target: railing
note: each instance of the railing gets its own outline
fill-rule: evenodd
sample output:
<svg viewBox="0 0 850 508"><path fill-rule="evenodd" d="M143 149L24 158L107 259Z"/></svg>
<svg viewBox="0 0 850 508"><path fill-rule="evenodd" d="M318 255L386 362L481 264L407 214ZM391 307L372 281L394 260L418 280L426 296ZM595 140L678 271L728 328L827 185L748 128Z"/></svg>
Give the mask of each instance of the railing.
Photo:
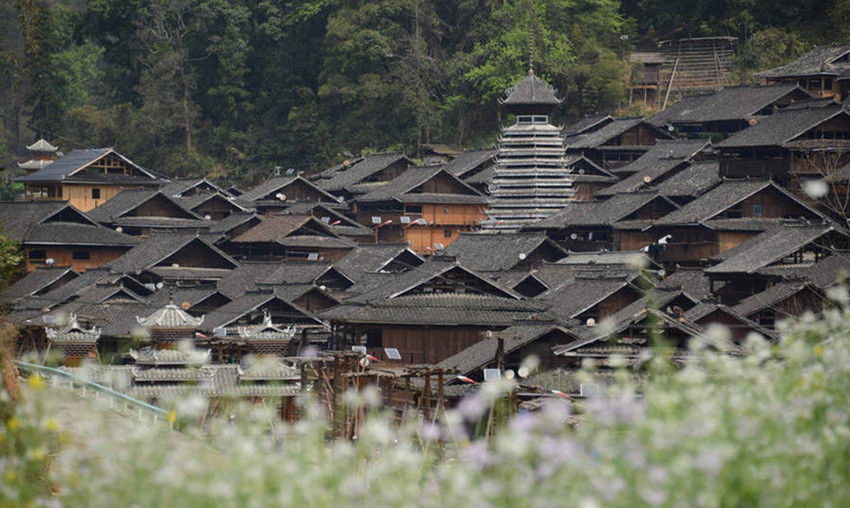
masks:
<svg viewBox="0 0 850 508"><path fill-rule="evenodd" d="M156 422L161 417L173 425L173 415L161 408L137 399L123 393L114 390L104 385L81 378L67 371L23 361L14 361L18 368L28 371L68 380L72 389L77 384L82 391L82 395L85 396L87 388L93 390L96 394L101 393L108 395L114 400L118 400L131 408L138 410L140 416L144 413L150 414Z"/></svg>

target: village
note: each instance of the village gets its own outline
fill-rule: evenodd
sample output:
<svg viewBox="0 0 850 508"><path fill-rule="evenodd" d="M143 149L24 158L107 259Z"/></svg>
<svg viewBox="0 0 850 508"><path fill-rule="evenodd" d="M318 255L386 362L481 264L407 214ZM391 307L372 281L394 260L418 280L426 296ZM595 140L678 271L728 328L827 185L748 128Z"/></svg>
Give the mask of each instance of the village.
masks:
<svg viewBox="0 0 850 508"><path fill-rule="evenodd" d="M724 86L669 102L660 83L670 88L685 65L664 79L652 74L657 57L642 54L648 78L632 88L632 98L656 106L659 112L649 117L594 116L564 127L553 124L549 114L563 99L532 69L499 100L510 121L501 127L497 147L455 153L435 149L417 159L402 153L369 153L312 174L279 167L257 186L244 189L208 178L168 179L135 163L116 147L63 150L53 140L39 139L27 147L32 157L19 165L25 192L19 200L0 203L2 234L20 244L22 260L18 279L0 294L12 323L20 330L16 354L45 361L58 353L63 370L73 373L96 365L95 380L155 405L190 392L216 399L266 400L278 407L281 419L298 419L297 397L310 388L330 402L351 386L378 385L384 405L400 413L413 409L428 416L452 405L482 382L504 377L518 381L514 404L527 409L550 397L584 398L601 390L574 375L589 360L604 374L612 357L624 358L637 373L660 337L674 350L670 361L682 364L696 341L734 355L751 333L776 341L779 321L826 308L828 291L850 270L850 115L842 102L850 93L850 44L818 47L794 61L759 74L759 86ZM721 345L710 330L719 323L729 330ZM540 360L535 373L520 367L530 355Z"/></svg>

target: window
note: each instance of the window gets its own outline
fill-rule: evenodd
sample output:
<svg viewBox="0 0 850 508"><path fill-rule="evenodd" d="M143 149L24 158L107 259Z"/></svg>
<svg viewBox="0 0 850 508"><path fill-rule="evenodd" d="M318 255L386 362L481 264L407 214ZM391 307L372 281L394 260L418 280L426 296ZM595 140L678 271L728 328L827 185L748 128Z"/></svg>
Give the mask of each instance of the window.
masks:
<svg viewBox="0 0 850 508"><path fill-rule="evenodd" d="M411 213L422 213L422 206L420 205L407 205L406 208L406 212Z"/></svg>
<svg viewBox="0 0 850 508"><path fill-rule="evenodd" d="M91 191L91 195L92 199L101 199L101 193L99 188L92 188Z"/></svg>
<svg viewBox="0 0 850 508"><path fill-rule="evenodd" d="M761 204L753 204L752 207L752 216L755 217L761 217L763 209Z"/></svg>
<svg viewBox="0 0 850 508"><path fill-rule="evenodd" d="M88 260L90 259L90 255L89 251L74 250L72 253L72 258L75 260Z"/></svg>
<svg viewBox="0 0 850 508"><path fill-rule="evenodd" d="M833 87L833 83L832 78L824 78L824 88L827 89L832 89Z"/></svg>
<svg viewBox="0 0 850 508"><path fill-rule="evenodd" d="M530 116L518 116L517 120L519 124L531 124L532 122L532 117Z"/></svg>
<svg viewBox="0 0 850 508"><path fill-rule="evenodd" d="M453 231L451 229L448 229L444 230L444 237L447 238L452 238L453 235Z"/></svg>
<svg viewBox="0 0 850 508"><path fill-rule="evenodd" d="M44 250L33 250L29 252L29 258L31 261L35 261L42 262L46 259L46 251Z"/></svg>
<svg viewBox="0 0 850 508"><path fill-rule="evenodd" d="M539 124L546 124L547 122L547 117L545 116L534 116L533 119L534 123Z"/></svg>
<svg viewBox="0 0 850 508"><path fill-rule="evenodd" d="M366 348L378 348L382 347L382 330L378 329L372 329L366 331Z"/></svg>

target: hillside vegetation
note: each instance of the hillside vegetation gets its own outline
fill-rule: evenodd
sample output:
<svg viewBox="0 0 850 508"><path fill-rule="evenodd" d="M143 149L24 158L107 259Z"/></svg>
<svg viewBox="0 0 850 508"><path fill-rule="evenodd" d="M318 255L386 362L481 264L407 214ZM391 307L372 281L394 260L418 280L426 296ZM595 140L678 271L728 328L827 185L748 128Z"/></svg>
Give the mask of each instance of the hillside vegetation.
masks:
<svg viewBox="0 0 850 508"><path fill-rule="evenodd" d="M815 2L720 0L673 2L658 0L311 0L297 1L245 0L5 0L0 1L0 165L11 168L11 158L41 134L67 150L84 146L114 146L143 165L170 175L197 175L252 180L276 166L312 171L342 158L345 152L398 149L414 153L424 143L471 147L492 143L499 119L497 97L526 72L529 61L566 99L557 116L567 122L591 113L614 112L624 104L627 52L663 38L729 34L740 38L740 75L793 58L814 44L847 40L850 0Z"/></svg>

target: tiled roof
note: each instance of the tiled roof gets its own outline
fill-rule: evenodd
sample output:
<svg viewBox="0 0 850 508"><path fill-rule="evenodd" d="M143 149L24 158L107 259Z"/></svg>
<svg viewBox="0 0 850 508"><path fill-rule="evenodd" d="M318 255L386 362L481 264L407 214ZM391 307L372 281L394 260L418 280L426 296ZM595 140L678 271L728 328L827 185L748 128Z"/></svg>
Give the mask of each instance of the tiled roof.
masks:
<svg viewBox="0 0 850 508"><path fill-rule="evenodd" d="M660 194L672 198L687 198L696 197L719 185L722 181L719 175L719 163L715 161L692 161L688 167L663 181L654 187Z"/></svg>
<svg viewBox="0 0 850 508"><path fill-rule="evenodd" d="M615 119L596 130L586 133L569 136L565 138L566 148L569 150L595 148L604 144L610 141L624 133L630 129L644 122L643 116L634 118L623 118Z"/></svg>
<svg viewBox="0 0 850 508"><path fill-rule="evenodd" d="M199 317L195 317L187 313L172 302L169 303L147 316L141 317L137 315L137 321L142 327L154 329L187 329L194 330L201 326L204 320L204 316Z"/></svg>
<svg viewBox="0 0 850 508"><path fill-rule="evenodd" d="M73 150L46 167L31 174L14 179L20 182L49 182L66 180L79 170L98 160L105 155L112 154L120 158L146 175L147 179L155 183L161 182L157 176L149 171L142 168L110 148L103 148L99 149L87 149ZM124 175L116 175L120 178ZM104 175L108 177L112 175Z"/></svg>
<svg viewBox="0 0 850 508"><path fill-rule="evenodd" d="M848 115L839 104L829 104L821 107L791 107L760 119L753 125L734 134L716 145L719 149L749 147L772 146L780 146L791 141L816 126L838 115Z"/></svg>
<svg viewBox="0 0 850 508"><path fill-rule="evenodd" d="M486 338L439 362L436 367L456 371L461 375L467 375L473 371L483 368L497 360L496 356L498 344L498 338L503 338L503 354L508 355L521 348L554 331L565 335L569 333L563 328L551 323L525 323L511 326L501 331L494 333L494 338Z"/></svg>
<svg viewBox="0 0 850 508"><path fill-rule="evenodd" d="M113 261L108 265L114 273L137 273L154 266L193 242L199 242L206 248L215 255L225 264L235 268L238 264L226 254L203 239L194 235L180 234L156 234L146 239L118 258Z"/></svg>
<svg viewBox="0 0 850 508"><path fill-rule="evenodd" d="M803 96L810 95L795 84L779 84L771 86L748 86L728 87L714 93L685 98L668 108L651 117L648 121L655 125L659 125L683 123L703 123L739 120L744 121L788 95L795 92Z"/></svg>
<svg viewBox="0 0 850 508"><path fill-rule="evenodd" d="M31 296L40 292L56 282L64 279L71 280L78 277L78 273L74 271L69 267L39 267L4 290L0 296L4 301L11 301L19 298Z"/></svg>
<svg viewBox="0 0 850 508"><path fill-rule="evenodd" d="M827 225L785 225L765 232L722 254L722 262L705 270L707 274L740 273L752 273L793 253L822 237L837 230Z"/></svg>
<svg viewBox="0 0 850 508"><path fill-rule="evenodd" d="M741 181L726 181L681 207L656 221L656 225L683 225L698 224L713 218L740 202L756 193L768 188L773 188L777 191L788 196L792 200L799 201L770 180L743 180ZM812 210L811 217L818 217L817 213Z"/></svg>
<svg viewBox="0 0 850 508"><path fill-rule="evenodd" d="M68 210L74 210L80 217L82 222L94 224L87 216L72 207L65 201L9 201L0 203L0 231L5 237L17 241L22 241L30 228L61 212Z"/></svg>
<svg viewBox="0 0 850 508"><path fill-rule="evenodd" d="M850 52L850 44L835 44L828 46L818 46L790 63L771 69L756 73L756 77L769 78L807 76L820 74L833 75L839 74L847 70L850 66L846 64L836 65L832 62Z"/></svg>
<svg viewBox="0 0 850 508"><path fill-rule="evenodd" d="M337 198L333 195L318 187L313 183L299 176L293 176L289 177L274 177L259 185L245 192L239 196L239 201L248 202L266 199L273 199L272 194L293 183L298 182L311 188L322 195L329 201L336 202Z"/></svg>
<svg viewBox="0 0 850 508"><path fill-rule="evenodd" d="M488 148L486 149L467 151L463 152L447 163L442 166L443 169L460 178L466 178L467 174L483 166L493 165L498 152L498 148Z"/></svg>
<svg viewBox="0 0 850 508"><path fill-rule="evenodd" d="M53 222L44 224L37 224L31 227L27 233L23 243L27 245L91 246L130 247L139 244L139 238L117 232L109 228L86 225L76 223Z"/></svg>
<svg viewBox="0 0 850 508"><path fill-rule="evenodd" d="M401 160L407 161L408 165L412 163L407 157L400 153L389 153L385 154L380 154L368 155L360 161L347 168L343 168L325 178L323 174L321 179L316 182L318 186L330 192L346 189L353 185L357 184L394 163Z"/></svg>
<svg viewBox="0 0 850 508"><path fill-rule="evenodd" d="M486 295L450 293L403 296L363 305L344 304L325 310L319 314L324 319L352 323L397 324L439 326L509 326L517 320L540 319L545 318L544 307L538 303Z"/></svg>
<svg viewBox="0 0 850 508"><path fill-rule="evenodd" d="M462 233L447 247L445 253L456 258L460 263L475 270L490 272L508 270L521 263L526 257L545 244L552 250L560 252L563 257L567 253L543 233L504 233L484 234Z"/></svg>
<svg viewBox="0 0 850 508"><path fill-rule="evenodd" d="M750 296L744 299L732 308L733 310L744 316L749 317L756 313L769 307L773 307L780 302L802 291L809 291L822 297L823 299L823 293L819 288L808 282L792 281L782 281L759 293Z"/></svg>
<svg viewBox="0 0 850 508"><path fill-rule="evenodd" d="M563 101L557 97L555 89L547 83L535 75L531 68L526 77L506 91L506 97L501 103L508 105L548 105L552 106L560 104Z"/></svg>
<svg viewBox="0 0 850 508"><path fill-rule="evenodd" d="M265 242L278 242L299 229L306 226L310 229L329 237L335 237L328 227L310 215L273 215L265 217L263 221L235 238L231 240L236 243Z"/></svg>
<svg viewBox="0 0 850 508"><path fill-rule="evenodd" d="M677 205L665 197L653 191L617 194L604 201L578 202L571 203L561 211L547 218L532 224L525 229L531 230L554 229L582 226L609 226L635 212L655 199L660 199L668 203L670 207L675 209Z"/></svg>

